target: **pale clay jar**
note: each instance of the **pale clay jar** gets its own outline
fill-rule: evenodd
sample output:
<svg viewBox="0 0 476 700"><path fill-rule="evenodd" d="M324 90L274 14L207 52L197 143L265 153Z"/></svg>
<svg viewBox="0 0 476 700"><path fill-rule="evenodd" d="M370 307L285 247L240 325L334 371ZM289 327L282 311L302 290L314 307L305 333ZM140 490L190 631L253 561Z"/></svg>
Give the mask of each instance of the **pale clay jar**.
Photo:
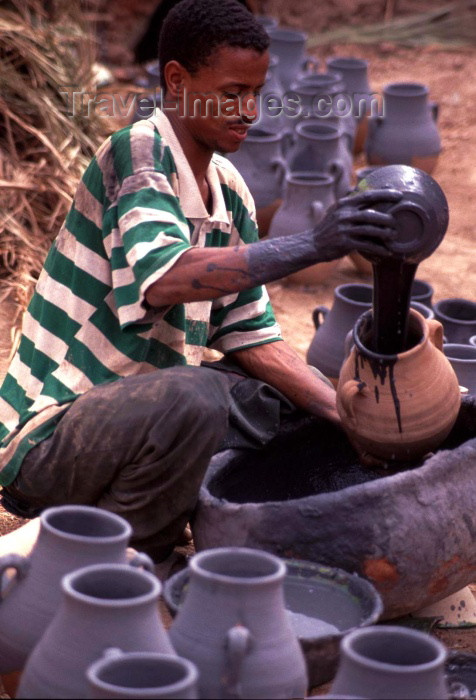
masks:
<svg viewBox="0 0 476 700"><path fill-rule="evenodd" d="M15 553L0 558L0 576L11 569L16 571L15 577L5 584L0 603L0 673L8 673L22 669L29 654L53 618L61 599L61 579L66 574L85 565L108 562L122 564L127 562L127 545L132 532L130 525L120 516L95 507L76 505L66 505L47 509L41 514L39 535L30 555L26 557ZM144 566L153 571L153 562L144 554L136 554L130 563L136 566ZM28 624L18 624L19 619L28 620Z"/></svg>
<svg viewBox="0 0 476 700"><path fill-rule="evenodd" d="M364 458L383 460L412 461L423 457L437 447L449 433L458 415L461 399L458 380L448 360L442 352L443 342L442 325L435 320L426 320L416 311L411 308L409 319L409 336L415 341L409 349L397 355L380 355L369 350L365 344L370 336L371 322L371 312L366 312L354 326L354 345L341 370L337 391L337 407L344 428L351 442Z"/></svg>
<svg viewBox="0 0 476 700"><path fill-rule="evenodd" d="M296 172L287 175L283 201L277 210L271 222L269 233L269 238L274 238L297 233L313 228L320 223L329 207L335 202L334 187L334 180L331 176L324 173L306 172ZM328 262L318 263L285 277L286 283L310 285L320 284L332 274L339 264L339 259Z"/></svg>
<svg viewBox="0 0 476 700"><path fill-rule="evenodd" d="M190 581L186 597L170 629L170 638L178 654L195 662L200 674L199 687L200 696L209 698L303 698L307 688L307 675L304 656L287 615L284 602L283 583L286 570L285 564L277 557L266 552L247 548L230 547L207 550L195 555L190 561Z"/></svg>
<svg viewBox="0 0 476 700"><path fill-rule="evenodd" d="M98 564L78 569L62 578L62 599L53 619L28 659L21 678L17 698L87 698L89 694L86 672L88 667L101 656L105 649L116 645L124 651L141 651L170 654L175 653L159 616L158 601L162 586L155 576L148 572L123 564Z"/></svg>

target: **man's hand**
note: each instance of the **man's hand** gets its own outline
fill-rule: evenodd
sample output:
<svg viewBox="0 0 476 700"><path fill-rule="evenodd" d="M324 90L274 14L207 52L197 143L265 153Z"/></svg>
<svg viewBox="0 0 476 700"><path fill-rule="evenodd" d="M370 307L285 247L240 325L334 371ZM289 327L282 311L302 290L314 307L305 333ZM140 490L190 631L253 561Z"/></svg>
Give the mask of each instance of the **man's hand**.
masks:
<svg viewBox="0 0 476 700"><path fill-rule="evenodd" d="M316 253L316 261L329 261L343 256L355 250L362 253L386 256L392 254L387 245L397 236L393 215L379 211L372 207L398 202L402 196L400 192L388 189L368 191L354 195L350 195L341 199L332 207L328 211L324 219L314 230Z"/></svg>

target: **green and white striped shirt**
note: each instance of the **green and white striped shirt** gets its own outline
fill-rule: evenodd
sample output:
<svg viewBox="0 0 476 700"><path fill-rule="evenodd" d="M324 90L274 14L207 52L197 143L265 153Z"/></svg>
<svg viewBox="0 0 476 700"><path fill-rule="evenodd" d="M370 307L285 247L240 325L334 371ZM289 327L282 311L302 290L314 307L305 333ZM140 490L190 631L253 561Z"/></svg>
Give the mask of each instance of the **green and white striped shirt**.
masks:
<svg viewBox="0 0 476 700"><path fill-rule="evenodd" d="M152 309L145 301L145 291L168 271L185 251L193 247L225 247L249 243L258 240L253 200L241 176L228 160L215 154L206 173L214 207L211 215L205 208L195 179L167 117L158 110L155 116L117 132L107 139L90 163L78 187L72 207L61 230L49 252L24 319L20 343L0 390L0 484L7 485L13 481L28 450L53 433L56 424L74 399L96 385L124 377L176 365L200 365L205 346L225 353L282 339L264 286L214 299Z"/></svg>

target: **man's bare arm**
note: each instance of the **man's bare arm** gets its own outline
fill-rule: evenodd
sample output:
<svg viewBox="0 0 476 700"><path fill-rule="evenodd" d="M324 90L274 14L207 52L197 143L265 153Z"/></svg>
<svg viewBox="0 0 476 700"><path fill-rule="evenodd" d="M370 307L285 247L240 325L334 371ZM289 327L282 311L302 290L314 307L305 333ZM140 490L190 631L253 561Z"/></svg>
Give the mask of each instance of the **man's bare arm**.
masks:
<svg viewBox="0 0 476 700"><path fill-rule="evenodd" d="M187 302L214 299L278 279L313 264L338 258L353 250L382 256L390 254L388 246L396 235L394 227L395 221L391 215L373 210L371 206L381 202L399 201L401 193L390 190L366 192L340 200L328 213L322 222L315 229L275 239L264 240L247 245L230 248L192 248L184 253L167 273L146 291L146 300L152 307L162 307Z"/></svg>
<svg viewBox="0 0 476 700"><path fill-rule="evenodd" d="M336 391L321 380L285 341L277 341L237 351L229 355L252 376L271 385L280 391L297 406L315 415L327 418L335 423L341 423L336 408Z"/></svg>

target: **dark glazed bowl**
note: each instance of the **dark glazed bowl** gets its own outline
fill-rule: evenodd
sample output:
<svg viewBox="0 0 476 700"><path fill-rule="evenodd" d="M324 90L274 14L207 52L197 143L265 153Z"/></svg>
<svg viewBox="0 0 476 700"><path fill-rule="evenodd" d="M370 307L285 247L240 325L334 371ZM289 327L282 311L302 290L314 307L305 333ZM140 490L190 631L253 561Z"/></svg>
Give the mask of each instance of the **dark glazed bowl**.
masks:
<svg viewBox="0 0 476 700"><path fill-rule="evenodd" d="M291 622L300 643L306 659L310 688L327 682L333 678L337 669L340 642L344 635L355 629L375 624L382 613L383 609L381 598L372 584L355 574L350 574L340 569L300 560L283 559L288 570L284 581L285 606L290 612ZM172 615L176 614L186 595L189 581L189 571L185 568L164 582L163 596Z"/></svg>
<svg viewBox="0 0 476 700"><path fill-rule="evenodd" d="M436 181L427 173L419 169L404 165L390 165L371 169L359 182L356 188L358 192L377 189L394 189L403 192L403 198L398 203L377 207L393 214L397 221L397 237L389 246L397 257L402 257L408 261L417 263L430 256L439 245L447 230L449 218L448 204L444 193Z"/></svg>

